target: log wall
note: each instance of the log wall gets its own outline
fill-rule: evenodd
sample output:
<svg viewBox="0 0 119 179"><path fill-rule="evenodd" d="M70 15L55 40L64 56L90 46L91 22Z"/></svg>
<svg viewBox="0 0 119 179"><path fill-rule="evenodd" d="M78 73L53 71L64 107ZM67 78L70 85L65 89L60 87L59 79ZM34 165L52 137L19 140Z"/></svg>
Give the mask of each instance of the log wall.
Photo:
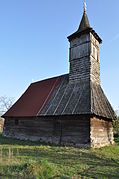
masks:
<svg viewBox="0 0 119 179"><path fill-rule="evenodd" d="M0 117L0 132L4 131L3 130L4 123L4 119Z"/></svg>
<svg viewBox="0 0 119 179"><path fill-rule="evenodd" d="M9 137L26 140L37 141L54 144L67 145L67 146L71 145L80 146L84 145L89 146L90 142L90 121L89 117L86 117L84 121L84 117L72 117L64 116L66 117L54 118L37 118L13 118L9 118L5 120L5 124L3 134L4 136Z"/></svg>
<svg viewBox="0 0 119 179"><path fill-rule="evenodd" d="M96 117L91 117L87 115L79 116L81 117L75 116L53 117L47 117L41 118L43 117L35 118L6 118L3 133L4 136L9 137L25 140L38 141L47 143L51 144L55 144L69 146L89 146L95 148L97 148L105 146L114 143L113 132L112 122L111 121L107 121L103 119L99 119Z"/></svg>
<svg viewBox="0 0 119 179"><path fill-rule="evenodd" d="M96 148L102 147L107 145L114 144L113 129L112 123L111 121L107 121L103 119L99 119L95 117L92 117L90 120L90 135L91 147Z"/></svg>

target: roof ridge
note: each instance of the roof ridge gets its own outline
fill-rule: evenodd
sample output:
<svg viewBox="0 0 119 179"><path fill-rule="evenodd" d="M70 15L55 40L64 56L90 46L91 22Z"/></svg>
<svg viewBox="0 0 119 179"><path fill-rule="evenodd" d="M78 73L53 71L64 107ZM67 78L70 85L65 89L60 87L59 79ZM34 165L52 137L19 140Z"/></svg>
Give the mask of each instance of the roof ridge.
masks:
<svg viewBox="0 0 119 179"><path fill-rule="evenodd" d="M69 73L61 75L60 75L52 77L51 77L41 80L34 82L31 83L30 85L31 85L41 82L49 80L56 78L66 76L64 75L69 75Z"/></svg>

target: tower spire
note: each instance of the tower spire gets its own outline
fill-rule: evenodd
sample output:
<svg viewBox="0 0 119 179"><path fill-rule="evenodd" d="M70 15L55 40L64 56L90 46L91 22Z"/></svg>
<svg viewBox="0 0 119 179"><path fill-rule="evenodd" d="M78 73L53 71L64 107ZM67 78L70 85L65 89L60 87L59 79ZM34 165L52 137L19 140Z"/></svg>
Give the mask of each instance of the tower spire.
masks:
<svg viewBox="0 0 119 179"><path fill-rule="evenodd" d="M71 35L68 37L69 41L70 41L76 37L80 36L80 35L85 33L88 32L92 32L95 37L99 42L100 44L102 41L100 37L99 37L97 33L92 29L94 28L91 28L88 18L87 13L87 6L86 2L88 1L84 0L83 1L83 10L84 10L82 18L79 26L76 32Z"/></svg>
<svg viewBox="0 0 119 179"><path fill-rule="evenodd" d="M90 26L87 14L86 13L87 8L86 1L87 0L84 0L84 12L82 18L82 19L79 26L78 31L82 31L86 29L90 28Z"/></svg>

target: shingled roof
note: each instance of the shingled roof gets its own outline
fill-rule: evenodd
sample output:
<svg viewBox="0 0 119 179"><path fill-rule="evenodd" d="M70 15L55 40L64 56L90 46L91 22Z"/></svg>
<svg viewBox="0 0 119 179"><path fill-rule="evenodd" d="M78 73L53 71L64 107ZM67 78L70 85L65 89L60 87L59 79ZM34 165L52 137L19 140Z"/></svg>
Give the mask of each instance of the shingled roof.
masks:
<svg viewBox="0 0 119 179"><path fill-rule="evenodd" d="M81 21L81 23L80 23L78 31L80 32L86 29L90 28L90 26L87 14L86 15L86 11L84 11Z"/></svg>
<svg viewBox="0 0 119 179"><path fill-rule="evenodd" d="M4 116L5 117L23 117L28 116L26 117L32 116L30 117L37 116L49 116L70 115L95 114L96 115L108 118L114 118L114 112L100 85L97 84L92 82L87 82L69 83L69 75L67 74L61 76L41 81L34 83L32 83L26 91L21 97Z"/></svg>

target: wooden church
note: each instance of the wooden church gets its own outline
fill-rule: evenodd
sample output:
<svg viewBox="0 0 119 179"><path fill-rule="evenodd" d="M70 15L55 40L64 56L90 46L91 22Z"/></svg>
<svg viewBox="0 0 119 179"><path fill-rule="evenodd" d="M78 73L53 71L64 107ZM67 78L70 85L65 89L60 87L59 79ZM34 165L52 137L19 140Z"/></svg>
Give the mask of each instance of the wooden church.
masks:
<svg viewBox="0 0 119 179"><path fill-rule="evenodd" d="M69 70L69 74L64 75L36 82L31 84L25 92L15 104L4 114L5 122L3 134L4 136L9 137L26 140L37 141L43 142L51 144L56 144L68 146L79 146L100 147L114 143L113 132L112 120L114 119L114 112L100 85L100 70L99 49L99 45L102 41L96 32L90 26L88 18L86 12L86 7L84 4L84 11L83 16L77 31L68 37L70 43L69 54L69 63L70 65Z"/></svg>

